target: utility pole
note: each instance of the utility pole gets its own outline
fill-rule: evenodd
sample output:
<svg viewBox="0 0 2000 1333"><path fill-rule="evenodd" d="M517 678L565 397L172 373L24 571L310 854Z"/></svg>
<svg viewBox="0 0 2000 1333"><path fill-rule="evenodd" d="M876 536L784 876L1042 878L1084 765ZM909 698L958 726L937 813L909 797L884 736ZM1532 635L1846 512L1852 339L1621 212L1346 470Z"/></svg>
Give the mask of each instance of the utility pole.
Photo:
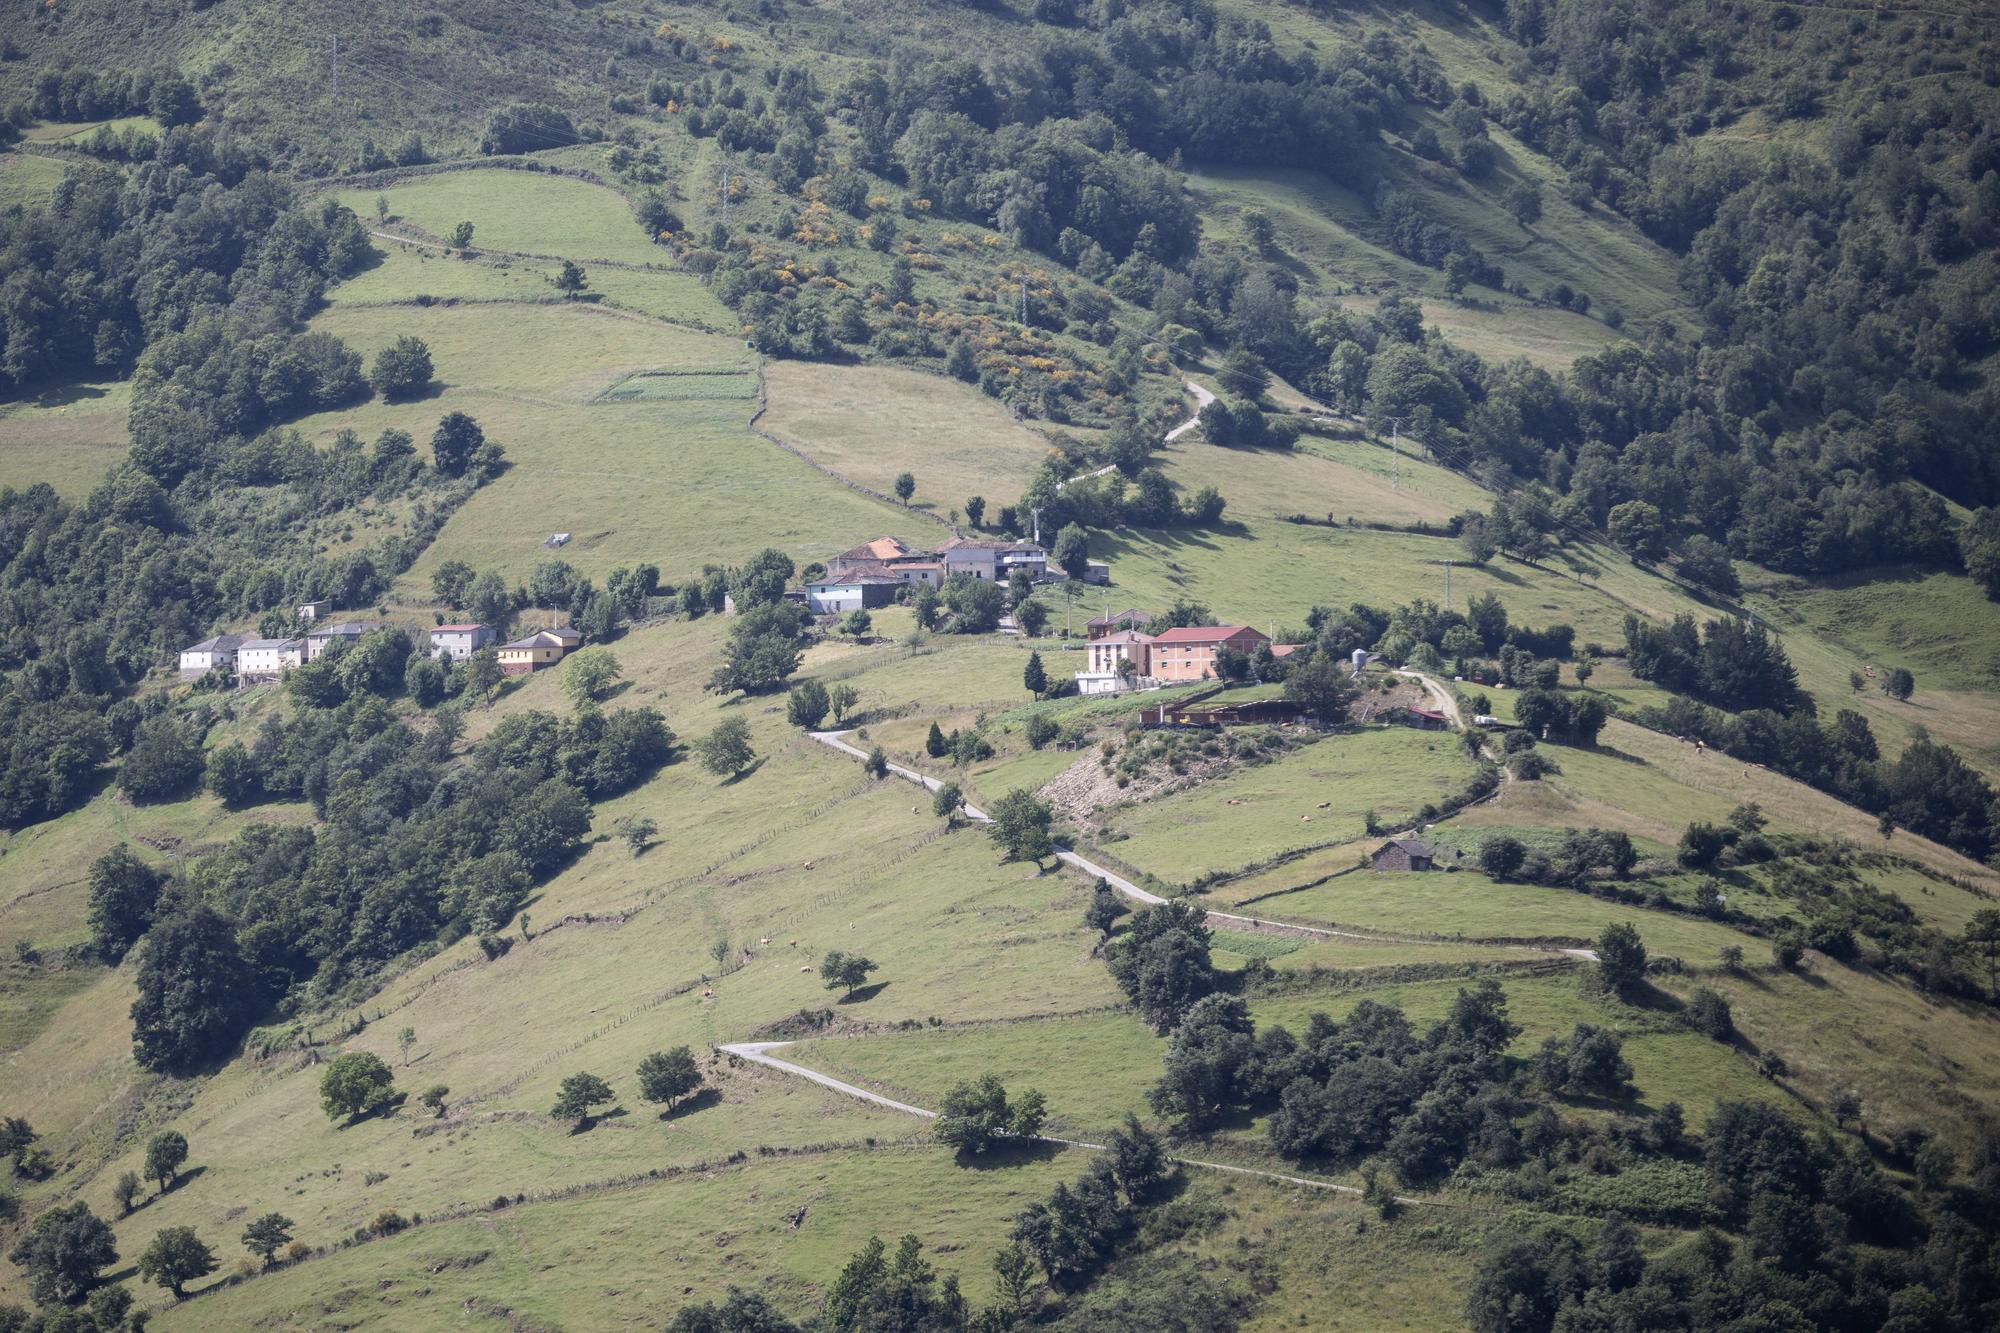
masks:
<svg viewBox="0 0 2000 1333"><path fill-rule="evenodd" d="M1438 561L1444 567L1444 584L1443 609L1448 612L1451 608L1451 570L1456 561L1450 560Z"/></svg>
<svg viewBox="0 0 2000 1333"><path fill-rule="evenodd" d="M1020 323L1025 327L1028 321L1027 316L1028 283L1025 278L1020 283L1019 316Z"/></svg>
<svg viewBox="0 0 2000 1333"><path fill-rule="evenodd" d="M1392 428L1392 455L1394 459L1394 472L1391 489L1400 490L1400 462L1399 439L1400 417L1390 417Z"/></svg>
<svg viewBox="0 0 2000 1333"><path fill-rule="evenodd" d="M721 215L723 226L727 227L729 210L729 182L730 164L726 161L722 165L721 188Z"/></svg>

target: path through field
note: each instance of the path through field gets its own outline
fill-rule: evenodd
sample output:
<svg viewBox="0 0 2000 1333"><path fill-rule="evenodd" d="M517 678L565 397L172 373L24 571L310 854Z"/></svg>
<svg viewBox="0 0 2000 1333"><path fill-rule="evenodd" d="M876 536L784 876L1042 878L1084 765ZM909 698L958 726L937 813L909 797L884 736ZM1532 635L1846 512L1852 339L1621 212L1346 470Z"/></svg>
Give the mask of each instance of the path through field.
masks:
<svg viewBox="0 0 2000 1333"><path fill-rule="evenodd" d="M1403 937L1387 932L1351 931L1208 910L1206 921L1244 932L1331 939L1347 939L1415 944L1437 944L1443 942L1419 937ZM1163 905L1168 899L1143 889L1114 871L1088 859L1069 848L1055 844L1056 859L1086 874L1104 881L1116 892L1146 906ZM865 761L869 754L841 739L848 731L809 732L813 740ZM888 764L888 771L935 793L942 785L938 780L897 764ZM1595 962L1596 956L1593 950L1577 948L1551 948L1543 951ZM988 815L968 803L961 808L966 817L974 823L990 823ZM1457 711L1454 702L1450 709L1455 717Z"/></svg>
<svg viewBox="0 0 2000 1333"><path fill-rule="evenodd" d="M1170 430L1165 437L1166 442L1171 443L1196 427L1199 423L1199 411L1216 399L1214 394L1192 380L1184 380L1185 386L1194 396L1197 402L1196 411L1188 420Z"/></svg>
<svg viewBox="0 0 2000 1333"><path fill-rule="evenodd" d="M936 1119L939 1113L892 1099L773 1056L768 1052L794 1044L787 1041L725 1044L716 1048L735 1057L794 1076L802 1077L831 1090L896 1111L923 1118ZM1168 1160L1187 1167L1242 1175L1296 1186L1353 1195L1364 1193L1359 1187L1260 1169L1168 1155ZM1107 1151L1104 1144L1036 1134L1034 1140L1092 1151ZM1439 1200L1396 1196L1399 1203L1446 1207Z"/></svg>

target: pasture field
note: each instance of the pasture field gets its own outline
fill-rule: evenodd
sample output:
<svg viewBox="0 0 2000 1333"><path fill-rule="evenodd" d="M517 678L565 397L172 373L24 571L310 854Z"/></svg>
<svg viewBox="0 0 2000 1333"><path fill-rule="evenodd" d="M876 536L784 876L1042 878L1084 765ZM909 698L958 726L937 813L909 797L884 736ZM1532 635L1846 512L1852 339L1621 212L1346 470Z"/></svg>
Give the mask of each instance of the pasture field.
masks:
<svg viewBox="0 0 2000 1333"><path fill-rule="evenodd" d="M67 173L65 163L37 154L18 152L0 152L0 209L18 205L36 205L48 200Z"/></svg>
<svg viewBox="0 0 2000 1333"><path fill-rule="evenodd" d="M1104 812L1115 832L1100 839L1110 853L1170 883L1185 883L1205 874L1229 871L1291 851L1362 837L1364 812L1377 809L1385 827L1403 827L1420 805L1437 802L1463 788L1477 771L1448 734L1393 728L1332 736L1265 764L1233 770L1219 778L1146 804Z"/></svg>
<svg viewBox="0 0 2000 1333"><path fill-rule="evenodd" d="M1491 132L1502 161L1492 178L1475 189L1458 180L1435 181L1412 156L1385 145L1368 151L1390 185L1413 196L1429 214L1456 227L1514 281L1524 281L1536 295L1561 282L1591 295L1596 311L1618 310L1630 321L1682 317L1672 257L1623 220L1599 209L1584 215L1557 194L1554 170L1497 127ZM1211 208L1258 209L1272 218L1281 250L1327 289L1395 287L1443 298L1442 275L1391 252L1383 243L1371 199L1314 172L1206 165L1191 174L1191 186ZM1504 359L1520 354L1552 364L1549 333L1557 331L1580 352L1592 350L1576 323L1531 318L1525 342L1513 342L1499 318L1487 318L1475 326L1485 329L1487 345L1473 349ZM1496 205L1500 194L1515 180L1526 178L1544 185L1545 214L1531 229L1520 227ZM1482 287L1470 291L1503 311L1525 303ZM1602 324L1598 347L1615 341L1618 333Z"/></svg>
<svg viewBox="0 0 2000 1333"><path fill-rule="evenodd" d="M1105 1013L912 1032L824 1038L794 1045L781 1053L788 1060L914 1105L935 1107L955 1084L994 1072L1010 1090L1034 1087L1048 1097L1051 1134L1086 1137L1115 1127L1129 1112L1152 1124L1145 1093L1158 1079L1167 1043L1131 1013ZM1640 1102L1653 1107L1679 1100L1697 1125L1720 1099L1783 1099L1740 1052L1664 1023L1651 1012L1601 1002L1581 995L1572 975L1503 978L1511 1018L1523 1028L1510 1052L1525 1059L1549 1036L1565 1037L1578 1021L1609 1027L1627 1037ZM1385 985L1362 992L1252 998L1251 1007L1260 1028L1277 1022L1301 1033L1315 1011L1341 1020L1363 997L1402 1006L1418 1033L1445 1016L1454 994L1472 981L1454 979ZM1194 1156L1221 1146L1233 1157L1269 1168L1292 1170L1263 1143L1261 1117L1250 1133L1232 1129L1221 1144L1203 1144ZM1780 1022L1797 1022L1798 1013L1787 1011Z"/></svg>
<svg viewBox="0 0 2000 1333"><path fill-rule="evenodd" d="M1166 607L1178 596L1205 603L1225 623L1297 625L1314 603L1340 607L1359 600L1386 610L1420 596L1443 603L1444 562L1452 562L1451 606L1462 610L1471 598L1490 591L1500 598L1517 624L1568 623L1577 630L1577 643L1621 644L1623 617L1633 610L1667 614L1699 605L1670 583L1641 572L1607 549L1591 545L1536 567L1504 558L1469 566L1459 542L1446 536L1293 523L1230 511L1219 529L1127 529L1093 537L1091 555L1111 562L1113 606ZM1252 468L1269 460L1261 454L1242 460Z"/></svg>
<svg viewBox="0 0 2000 1333"><path fill-rule="evenodd" d="M457 1323L470 1310L513 1322L566 1327L580 1309L616 1309L624 1320L656 1328L690 1300L721 1300L730 1284L759 1289L794 1316L811 1312L828 1277L873 1236L918 1235L929 1261L960 1279L970 1299L991 1300L993 1278L987 1256L1018 1210L1083 1169L1082 1150L1025 1157L997 1169L965 1172L934 1147L840 1145L787 1157L718 1163L665 1178L613 1183L563 1198L434 1222L163 1311L155 1328L323 1328L326 1309L338 1309L343 1328L404 1329ZM803 1207L806 1219L795 1229L787 1218Z"/></svg>
<svg viewBox="0 0 2000 1333"><path fill-rule="evenodd" d="M108 473L125 459L130 443L127 421L130 405L129 381L69 385L34 399L0 405L0 485L23 489L46 482L67 499L80 500L104 481Z"/></svg>
<svg viewBox="0 0 2000 1333"><path fill-rule="evenodd" d="M415 334L429 344L442 388L420 401L392 404L378 400L305 418L296 429L323 444L344 428L370 439L392 425L427 442L439 418L452 409L467 412L507 451L509 468L462 507L398 587L404 600L428 604L430 571L454 557L520 579L547 553L542 544L555 531L575 534L560 556L597 578L617 566L654 562L672 579L710 563L737 563L766 545L786 549L798 560L821 559L885 531L915 533L897 508L859 495L747 431L750 355L739 342L584 305L485 303L446 307L333 306L314 321L369 357L400 335ZM729 396L604 401L602 396L641 372L711 371L688 382L724 386Z"/></svg>
<svg viewBox="0 0 2000 1333"><path fill-rule="evenodd" d="M1947 875L1959 876L1988 889L2000 887L2000 876L1959 854L1906 831L1884 840L1873 817L1826 794L1771 771L1614 719L1607 725L1595 749L1548 745L1543 751L1561 765L1563 773L1534 782L1506 784L1495 799L1461 812L1456 821L1460 826L1528 825L1618 828L1658 845L1674 845L1688 822L1721 820L1740 803L1757 802L1775 830L1841 840L1863 851L1889 851ZM1491 696L1496 708L1503 707L1504 692Z"/></svg>
<svg viewBox="0 0 2000 1333"><path fill-rule="evenodd" d="M1537 938L1590 943L1612 922L1628 921L1634 924L1651 953L1678 955L1691 962L1710 963L1721 946L1735 942L1749 952L1762 948L1758 940L1721 925L1683 915L1606 902L1572 890L1493 881L1474 869L1447 872L1409 873L1356 871L1311 887L1258 899L1248 910L1282 919L1456 938Z"/></svg>
<svg viewBox="0 0 2000 1333"><path fill-rule="evenodd" d="M986 1257L1019 1209L1084 1169L1083 1149L1008 1158L988 1169L967 1170L934 1149L884 1145L867 1150L750 1160L668 1178L608 1186L568 1197L428 1224L163 1311L156 1327L198 1329L223 1323L281 1329L322 1326L328 1308L349 1328L401 1328L462 1320L469 1310L511 1320L555 1322L609 1302L634 1321L656 1326L689 1299L720 1299L731 1284L760 1289L791 1316L815 1311L827 1277L870 1237L915 1234L938 1271L958 1278L969 1300L991 1301L994 1281ZM1263 1242L1288 1291L1329 1312L1321 1326L1343 1330L1426 1329L1450 1323L1477 1243L1477 1231L1448 1216L1422 1231L1376 1226L1356 1199L1244 1181L1203 1179L1190 1185L1189 1200L1214 1221L1163 1247L1167 1253L1225 1272L1246 1243ZM806 1215L795 1229L788 1219L802 1206Z"/></svg>
<svg viewBox="0 0 2000 1333"><path fill-rule="evenodd" d="M0 847L0 947L11 955L17 942L27 942L48 951L88 940L86 871L90 863L122 843L142 858L168 868L228 841L248 822L300 822L311 818L309 807L267 803L242 812L227 811L213 795L204 794L170 804L135 807L107 791L91 802L60 817L7 834Z"/></svg>
<svg viewBox="0 0 2000 1333"><path fill-rule="evenodd" d="M1959 574L1891 567L1846 577L1810 581L1768 576L1750 586L1746 601L1786 632L1786 648L1823 708L1851 707L1867 715L1886 753L1898 753L1919 726L1992 774L2000 773L2000 605L1986 598L1971 580ZM1883 694L1878 685L1888 669L1901 666L1914 672L1918 688L1908 701L1898 702ZM1853 690L1847 676L1856 671L1863 673L1863 688Z"/></svg>
<svg viewBox="0 0 2000 1333"><path fill-rule="evenodd" d="M650 241L617 191L573 177L503 169L475 169L420 176L380 189L344 189L335 196L373 225L378 194L387 198L391 224L417 229L433 240L444 240L462 220L474 224L473 249L560 256L581 262L596 259L641 265L671 266L671 256Z"/></svg>
<svg viewBox="0 0 2000 1333"><path fill-rule="evenodd" d="M1548 305L1536 305L1483 294L1475 301L1428 294L1418 300L1426 327L1438 329L1450 343L1466 348L1491 362L1502 363L1518 357L1551 372L1565 370L1583 356L1598 354L1618 342L1623 335L1592 318ZM1334 299L1335 304L1364 317L1375 310L1380 297L1345 294Z"/></svg>
<svg viewBox="0 0 2000 1333"><path fill-rule="evenodd" d="M373 241L374 257L359 271L335 286L327 296L332 307L345 307L491 301L558 303L563 298L553 284L556 265L550 262L499 257L463 258L439 248L377 238Z"/></svg>
<svg viewBox="0 0 2000 1333"><path fill-rule="evenodd" d="M1396 461L1388 449L1357 441L1303 436L1294 450L1250 450L1210 445L1191 434L1165 446L1158 457L1171 479L1190 490L1213 484L1229 503L1228 519L1278 519L1300 514L1316 520L1432 525L1440 529L1456 514L1491 502L1474 484L1425 461L1405 444L1400 483L1395 476Z"/></svg>
<svg viewBox="0 0 2000 1333"><path fill-rule="evenodd" d="M1733 1007L1735 1023L1751 1048L1777 1050L1789 1068L1785 1086L1809 1104L1824 1109L1838 1092L1851 1089L1862 1094L1870 1125L1927 1124L1948 1139L1962 1141L2000 1094L2000 1077L1991 1054L1993 1021L1990 1014L1950 1004L1932 1004L1910 988L1866 971L1825 963L1795 975L1768 968L1703 975L1697 983L1720 991ZM1684 996L1689 984L1672 978L1663 980L1665 990Z"/></svg>
<svg viewBox="0 0 2000 1333"><path fill-rule="evenodd" d="M981 494L988 502L987 521L1002 504L1012 504L1053 449L1048 440L1022 424L1004 406L974 388L944 377L892 366L855 366L776 360L764 370L769 403L757 425L805 452L818 464L888 495L899 472L910 471L918 485L913 505L942 517L949 510L963 511L966 497Z"/></svg>
<svg viewBox="0 0 2000 1333"><path fill-rule="evenodd" d="M741 331L740 317L723 305L697 277L686 273L655 270L641 271L621 267L601 266L585 268L589 293L596 294L610 305L669 322L734 336Z"/></svg>
<svg viewBox="0 0 2000 1333"><path fill-rule="evenodd" d="M22 140L34 143L60 143L77 144L89 139L101 128L109 128L114 134L136 129L155 136L161 132L161 125L150 116L135 115L82 121L49 121L33 124L22 131Z"/></svg>

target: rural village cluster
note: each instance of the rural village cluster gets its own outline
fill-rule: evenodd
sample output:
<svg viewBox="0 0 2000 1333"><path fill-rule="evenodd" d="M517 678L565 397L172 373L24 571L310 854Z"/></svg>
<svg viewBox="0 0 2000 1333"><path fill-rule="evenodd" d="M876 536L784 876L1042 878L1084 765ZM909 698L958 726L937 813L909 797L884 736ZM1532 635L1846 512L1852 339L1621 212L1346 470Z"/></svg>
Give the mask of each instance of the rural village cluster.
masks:
<svg viewBox="0 0 2000 1333"><path fill-rule="evenodd" d="M828 559L823 573L783 595L825 619L894 604L917 586L939 587L959 576L1005 586L1023 573L1033 582L1063 582L1045 547L1032 540L987 541L953 537L932 550L919 550L892 536L882 536ZM1179 626L1148 634L1152 613L1130 608L1098 615L1086 623L1085 666L1073 674L1079 696L1110 695L1222 680L1217 657L1230 652L1248 656L1267 646L1280 659L1297 650L1248 625ZM280 680L288 670L349 647L381 622L331 619L332 603L318 600L297 606L298 619L312 627L299 637L265 639L225 633L188 646L179 655L179 674L187 681L222 672L244 686ZM582 643L583 634L569 625L545 625L503 644L495 625L446 622L428 631L433 656L459 663L493 646L502 675L522 676L556 664ZM1295 721L1300 710L1282 697L1216 704L1206 690L1140 713L1141 722L1157 726L1206 726ZM1454 858L1419 840L1394 837L1370 854L1377 870L1431 870ZM1433 730L1450 726L1446 713L1432 708L1396 706L1382 719ZM1091 560L1083 583L1109 586L1109 564ZM1356 651L1351 666L1358 677L1373 654ZM1472 720L1483 728L1506 729L1497 719L1483 715Z"/></svg>

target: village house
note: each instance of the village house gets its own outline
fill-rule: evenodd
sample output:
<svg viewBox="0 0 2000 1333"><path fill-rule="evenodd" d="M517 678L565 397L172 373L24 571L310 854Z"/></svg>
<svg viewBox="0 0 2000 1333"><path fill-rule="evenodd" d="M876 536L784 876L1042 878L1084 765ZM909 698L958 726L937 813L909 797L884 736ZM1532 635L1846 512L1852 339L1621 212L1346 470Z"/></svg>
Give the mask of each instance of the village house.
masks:
<svg viewBox="0 0 2000 1333"><path fill-rule="evenodd" d="M1214 677L1217 651L1225 647L1246 654L1252 653L1260 644L1269 643L1268 636L1248 626L1190 627L1173 628L1153 637L1148 647L1150 675L1165 683L1197 681Z"/></svg>
<svg viewBox="0 0 2000 1333"><path fill-rule="evenodd" d="M892 604L903 582L892 575L880 573L861 573L818 580L808 583L805 588L805 599L809 610L816 614L842 614L856 609L871 608Z"/></svg>
<svg viewBox="0 0 2000 1333"><path fill-rule="evenodd" d="M939 548L938 555L944 560L944 571L947 579L961 575L990 582L1007 583L1016 571L1025 571L1033 578L1040 579L1048 571L1048 554L1044 548L1032 541L981 541L954 537Z"/></svg>
<svg viewBox="0 0 2000 1333"><path fill-rule="evenodd" d="M434 656L455 661L463 661L498 637L493 627L483 624L465 623L441 625L431 631L429 637Z"/></svg>
<svg viewBox="0 0 2000 1333"><path fill-rule="evenodd" d="M1087 669L1074 674L1081 695L1105 695L1153 685L1150 661L1151 637L1135 629L1125 629L1091 639L1087 649Z"/></svg>
<svg viewBox="0 0 2000 1333"><path fill-rule="evenodd" d="M945 563L933 555L920 553L883 562L879 565L858 572L884 575L896 578L899 582L912 585L923 584L935 588L941 587L945 580Z"/></svg>
<svg viewBox="0 0 2000 1333"><path fill-rule="evenodd" d="M1437 850L1420 840L1409 838L1392 838L1371 855L1372 868L1377 871L1404 871L1427 872L1437 868Z"/></svg>
<svg viewBox="0 0 2000 1333"><path fill-rule="evenodd" d="M1143 630L1154 619L1151 613L1135 609L1125 609L1098 617L1086 622L1086 637L1093 640L1124 630Z"/></svg>
<svg viewBox="0 0 2000 1333"><path fill-rule="evenodd" d="M498 646L498 659L504 675L523 675L554 664L581 642L581 634L565 627L536 630L518 640Z"/></svg>
<svg viewBox="0 0 2000 1333"><path fill-rule="evenodd" d="M843 552L826 561L826 574L829 579L836 579L861 572L897 559L925 557L913 551L906 543L892 536L883 536Z"/></svg>
<svg viewBox="0 0 2000 1333"><path fill-rule="evenodd" d="M212 637L182 650L179 656L179 673L183 679L192 679L204 675L216 667L235 670L238 651L245 641L243 636L227 634Z"/></svg>
<svg viewBox="0 0 2000 1333"><path fill-rule="evenodd" d="M846 583L863 576L892 578L903 584L939 587L951 577L960 576L991 582L1008 582L1017 571L1024 571L1037 581L1060 576L1060 571L1051 571L1047 550L1035 541L983 540L954 537L935 550L918 550L892 536L883 536L838 554L826 562L824 579L828 584ZM1084 581L1107 586L1110 580L1110 565L1102 561L1089 561Z"/></svg>
<svg viewBox="0 0 2000 1333"><path fill-rule="evenodd" d="M285 670L301 665L304 661L305 643L303 638L258 639L244 640L237 650L237 672L239 680L270 679L282 675Z"/></svg>
<svg viewBox="0 0 2000 1333"><path fill-rule="evenodd" d="M309 631L305 638L305 660L309 662L318 660L331 647L337 642L350 647L369 631L378 627L374 622L342 622Z"/></svg>
<svg viewBox="0 0 2000 1333"><path fill-rule="evenodd" d="M331 612L333 604L328 600L318 600L299 604L296 609L298 618L306 622L315 622L323 618Z"/></svg>

